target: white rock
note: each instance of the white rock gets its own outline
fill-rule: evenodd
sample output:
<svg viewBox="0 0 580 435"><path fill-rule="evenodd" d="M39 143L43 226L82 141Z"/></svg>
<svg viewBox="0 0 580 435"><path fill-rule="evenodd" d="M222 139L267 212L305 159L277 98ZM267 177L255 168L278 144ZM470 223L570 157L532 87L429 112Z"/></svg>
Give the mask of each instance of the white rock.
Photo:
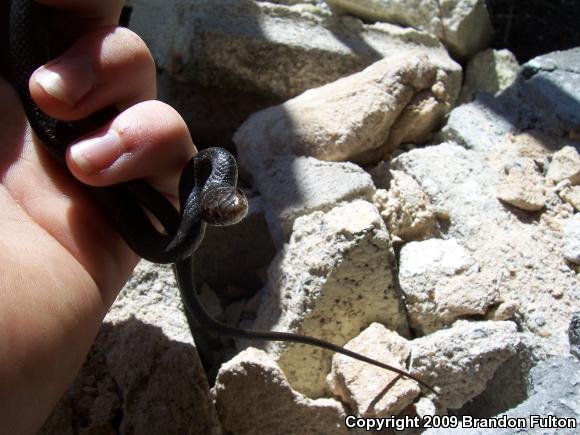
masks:
<svg viewBox="0 0 580 435"><path fill-rule="evenodd" d="M218 374L215 385L212 390L223 431L240 435L253 434L327 433L345 434L349 433L344 424L345 412L340 402L332 399L310 399L292 389L281 370L271 358L264 352L250 347L222 366Z"/></svg>
<svg viewBox="0 0 580 435"><path fill-rule="evenodd" d="M358 416L367 417L383 417L396 415L413 402L421 391L417 382L406 378L402 378L395 373L353 359L336 353L332 361L332 370L327 379L329 389L351 408ZM348 349L406 371L405 363L410 353L410 347L407 341L396 333L377 323L373 323L359 335L344 346Z"/></svg>
<svg viewBox="0 0 580 435"><path fill-rule="evenodd" d="M256 169L253 174L255 185L261 193L265 203L266 217L270 231L275 242L280 246L288 240L295 220L299 217L318 210L326 211L332 208L338 203L359 198L370 199L375 190L371 177L359 167L351 163L323 162L313 158L290 156L275 156L264 160L264 166Z"/></svg>
<svg viewBox="0 0 580 435"><path fill-rule="evenodd" d="M580 214L575 214L573 218L569 219L564 228L564 255L567 260L575 264L580 264Z"/></svg>
<svg viewBox="0 0 580 435"><path fill-rule="evenodd" d="M315 212L296 220L291 240L278 255L270 267L266 293L258 314L254 329L286 331L309 335L342 345L357 335L372 322L380 322L403 335L408 333L405 316L401 305L400 296L394 285L394 254L383 222L376 208L366 201L359 200L336 207L327 213ZM325 378L330 370L332 353L312 347L287 343L272 342L266 344L266 349L276 360L287 376L293 388L312 397L320 396L324 393Z"/></svg>
<svg viewBox="0 0 580 435"><path fill-rule="evenodd" d="M410 325L422 333L429 333L451 324L457 319L469 315L484 315L490 307L496 303L499 295L496 288L480 278L476 262L466 250L454 239L445 240L431 239L425 241L408 243L401 249L399 279L408 312Z"/></svg>
<svg viewBox="0 0 580 435"><path fill-rule="evenodd" d="M476 54L469 62L466 68L465 79L459 99L461 103L471 101L476 93L482 91L486 91L493 94L497 94L511 85L515 81L519 69L519 65L514 55L508 49L499 50L491 49L487 49Z"/></svg>
<svg viewBox="0 0 580 435"><path fill-rule="evenodd" d="M400 171L390 171L391 182L388 190L378 189L372 200L380 211L390 233L404 240L420 240L434 235L438 227L434 209L429 198L421 189L418 183L410 176Z"/></svg>
<svg viewBox="0 0 580 435"><path fill-rule="evenodd" d="M286 99L297 95L310 88L319 86L358 71L378 60L400 51L408 52L417 51L428 54L443 67L453 70L460 86L460 68L451 60L443 46L431 35L415 29L405 29L392 25L364 25L357 19L349 17L338 17L310 5L288 6L250 0L134 0L130 25L145 41L153 54L159 68L178 80L207 87L233 89Z"/></svg>
<svg viewBox="0 0 580 435"><path fill-rule="evenodd" d="M580 184L580 156L577 150L571 146L566 146L554 153L546 175L546 178L556 184L566 179L570 181L572 185Z"/></svg>
<svg viewBox="0 0 580 435"><path fill-rule="evenodd" d="M486 46L491 36L492 30L490 19L483 0L451 0L444 3L420 0L326 0L330 4L364 18L406 25L425 30L438 36L451 52L460 57L469 57Z"/></svg>
<svg viewBox="0 0 580 435"><path fill-rule="evenodd" d="M255 172L266 156L274 154L291 154L312 156L322 160L337 161L347 160L372 161L394 149L402 142L420 142L426 140L449 109L457 94L453 78L426 56L420 56L413 52L387 58L375 63L361 72L306 92L284 103L253 114L238 130L234 137L240 156L240 163L251 172Z"/></svg>
<svg viewBox="0 0 580 435"><path fill-rule="evenodd" d="M496 144L496 150L482 151L486 148L473 137L474 152L449 143L412 150L393 159L390 168L403 171L415 179L428 196L437 210L447 210L449 216L446 237L455 239L468 250L479 268L457 276L457 287L448 286L451 297L458 298L465 288L480 288L483 293L497 291L499 301L513 301L517 306L516 316L523 331L534 335L534 352L538 358L543 354L568 353L567 322L578 303L580 287L577 278L566 263L563 251L562 229L572 207L563 205L552 191L547 208L538 221L521 219L499 202L495 195L495 184L505 173L505 167L526 156L541 161L548 152L544 149L540 153L541 143L552 143L519 135L513 138L513 142ZM446 288L440 282L432 282L433 289ZM535 321L536 317L541 317L544 323Z"/></svg>
<svg viewBox="0 0 580 435"><path fill-rule="evenodd" d="M517 352L520 342L515 323L498 321L480 321L474 322L459 320L450 328L411 341L412 373L439 389L439 396L435 398L439 405L451 409L458 409L475 396L484 391L488 382L500 366Z"/></svg>

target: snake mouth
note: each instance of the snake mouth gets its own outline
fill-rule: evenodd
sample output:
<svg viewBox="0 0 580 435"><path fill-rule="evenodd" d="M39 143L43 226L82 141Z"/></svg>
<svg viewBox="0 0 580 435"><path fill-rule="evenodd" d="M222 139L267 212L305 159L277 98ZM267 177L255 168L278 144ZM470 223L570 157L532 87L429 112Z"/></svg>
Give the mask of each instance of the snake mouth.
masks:
<svg viewBox="0 0 580 435"><path fill-rule="evenodd" d="M242 191L236 187L217 187L207 191L203 196L201 204L203 219L210 225L219 226L232 225L241 221L248 214L248 202L246 197Z"/></svg>

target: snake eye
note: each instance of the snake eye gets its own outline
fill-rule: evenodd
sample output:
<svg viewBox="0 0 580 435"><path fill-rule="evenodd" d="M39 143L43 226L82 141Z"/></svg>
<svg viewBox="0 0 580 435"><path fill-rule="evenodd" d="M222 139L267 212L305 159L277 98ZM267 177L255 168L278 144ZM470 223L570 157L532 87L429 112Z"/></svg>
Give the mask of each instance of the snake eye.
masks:
<svg viewBox="0 0 580 435"><path fill-rule="evenodd" d="M235 187L218 187L207 191L204 195L201 202L201 207L204 220L210 225L219 226L231 225L239 222L247 215L248 209L248 202L245 196L241 190Z"/></svg>

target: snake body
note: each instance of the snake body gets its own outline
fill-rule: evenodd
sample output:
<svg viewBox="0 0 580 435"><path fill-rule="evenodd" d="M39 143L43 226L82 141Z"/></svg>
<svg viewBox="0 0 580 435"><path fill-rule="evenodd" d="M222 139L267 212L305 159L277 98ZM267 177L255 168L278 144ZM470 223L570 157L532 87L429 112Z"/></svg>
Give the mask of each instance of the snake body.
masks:
<svg viewBox="0 0 580 435"><path fill-rule="evenodd" d="M209 148L201 151L188 162L182 173L179 184L180 212L160 193L143 180L135 180L106 187L87 187L129 246L140 256L150 261L160 263L173 263L184 306L200 325L219 335L239 338L300 343L327 349L396 373L401 376L412 379L436 394L432 387L405 371L325 341L292 333L244 330L226 325L213 319L200 302L194 287L191 256L202 241L206 224L227 225L238 223L247 213L247 200L237 186L237 167L233 155L221 148ZM8 41L9 61L12 72L12 81L19 94L30 125L48 152L66 168L65 153L67 146L81 135L81 131L76 123L59 121L44 114L33 101L29 92L28 83L31 74L54 55L49 52L46 41L49 36L43 26L43 7L30 0L11 0ZM157 230L144 211L149 211L163 226L164 232Z"/></svg>

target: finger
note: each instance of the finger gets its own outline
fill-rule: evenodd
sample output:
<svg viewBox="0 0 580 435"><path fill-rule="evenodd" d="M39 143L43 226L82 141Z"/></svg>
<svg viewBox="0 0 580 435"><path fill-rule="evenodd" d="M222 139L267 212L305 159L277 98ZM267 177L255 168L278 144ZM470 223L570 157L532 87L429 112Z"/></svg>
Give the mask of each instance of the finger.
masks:
<svg viewBox="0 0 580 435"><path fill-rule="evenodd" d="M156 98L156 74L154 61L146 45L136 34L125 28L110 26L95 30L81 37L62 55L35 71L30 80L30 89L33 99L44 112L57 119L72 121L82 119L104 108L113 106L121 110L136 103Z"/></svg>
<svg viewBox="0 0 580 435"><path fill-rule="evenodd" d="M178 113L167 104L157 101L147 101L131 107L120 114L107 125L72 145L67 152L67 163L74 176L86 184L97 186L104 186L138 178L150 178L163 193L176 195L176 181L184 165L196 152L186 124Z"/></svg>

